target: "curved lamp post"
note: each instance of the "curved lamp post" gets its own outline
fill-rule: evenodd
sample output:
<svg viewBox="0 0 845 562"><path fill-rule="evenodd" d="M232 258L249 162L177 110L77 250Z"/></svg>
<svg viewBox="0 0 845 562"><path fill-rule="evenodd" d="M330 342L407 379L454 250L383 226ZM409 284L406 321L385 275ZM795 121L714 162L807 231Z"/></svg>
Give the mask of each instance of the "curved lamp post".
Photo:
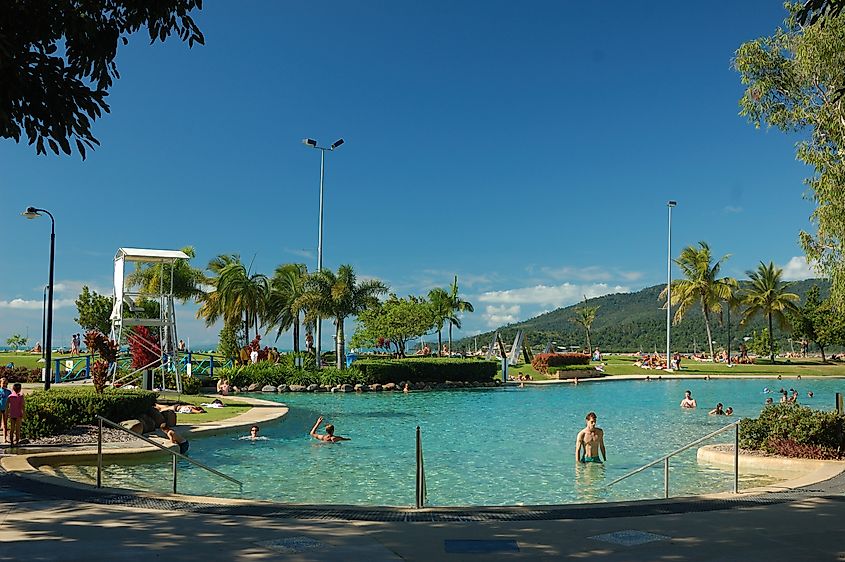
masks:
<svg viewBox="0 0 845 562"><path fill-rule="evenodd" d="M21 214L28 219L34 219L40 217L43 213L50 217L51 221L51 228L49 274L47 289L46 335L45 343L44 389L49 391L51 383L51 375L52 327L53 305L54 265L55 233L55 221L53 216L48 210L33 207L29 207Z"/></svg>
<svg viewBox="0 0 845 562"><path fill-rule="evenodd" d="M332 151L344 144L344 140L340 138L328 147L323 147L319 146L317 141L313 139L307 138L302 140L302 143L309 147L317 149L321 151L320 181L319 202L319 221L318 244L318 255L317 272L321 271L322 267L322 249L323 227L323 198L324 176L324 169L325 155L326 151ZM316 323L315 346L315 356L317 368L321 369L321 320L319 317Z"/></svg>

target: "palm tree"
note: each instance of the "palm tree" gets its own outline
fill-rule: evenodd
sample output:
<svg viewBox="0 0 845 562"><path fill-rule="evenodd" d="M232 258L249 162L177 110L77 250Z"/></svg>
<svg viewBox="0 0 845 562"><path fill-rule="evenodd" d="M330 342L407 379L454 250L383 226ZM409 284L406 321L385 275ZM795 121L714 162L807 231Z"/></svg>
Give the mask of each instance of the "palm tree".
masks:
<svg viewBox="0 0 845 562"><path fill-rule="evenodd" d="M586 334L586 338L588 353L592 356L591 339L591 326L595 319L599 306L587 306L587 298L585 294L583 306L577 307L574 309L575 315L571 320L572 322L584 327Z"/></svg>
<svg viewBox="0 0 845 562"><path fill-rule="evenodd" d="M452 315L450 294L444 289L439 287L429 290L428 297L434 317L434 326L437 330L438 336L438 345L437 350L438 354L442 353L442 330L446 322Z"/></svg>
<svg viewBox="0 0 845 562"><path fill-rule="evenodd" d="M767 316L770 341L770 350L772 364L775 360L773 328L773 318L777 320L779 326L783 328L789 324L785 313L795 313L797 309L796 304L800 296L786 291L791 284L781 281L783 270L777 267L770 261L768 265L761 261L756 271L746 271L751 281L745 292L743 301L746 306L741 322L744 325L753 317L759 313Z"/></svg>
<svg viewBox="0 0 845 562"><path fill-rule="evenodd" d="M474 312L474 306L468 301L461 299L458 293L458 279L456 274L453 283L450 288L448 304L450 309L450 314L446 319L449 323L448 340L449 338L449 351L452 352L452 326L461 329L461 320L457 313L468 312Z"/></svg>
<svg viewBox="0 0 845 562"><path fill-rule="evenodd" d="M171 269L173 274L173 295L183 303L189 300L201 298L203 292L201 288L207 281L202 270L192 267L188 260L179 259L170 264L160 263L144 265L138 263L135 271L127 276L127 285L140 288L141 293L152 295L158 295L162 287L166 290L170 290L171 274ZM191 246L186 246L180 250L193 259L196 254L195 249Z"/></svg>
<svg viewBox="0 0 845 562"><path fill-rule="evenodd" d="M201 306L197 312L197 318L205 319L206 326L210 328L217 320L223 316L223 307L222 294L218 289L220 282L220 275L226 266L235 263L240 263L240 256L237 254L221 254L211 260L206 268L214 275L206 278L205 284L211 287L212 290L205 292L197 298Z"/></svg>
<svg viewBox="0 0 845 562"><path fill-rule="evenodd" d="M294 305L301 310L305 310L305 321L309 323L317 322L319 318L333 318L337 330L336 343L336 364L338 369L342 369L345 364L343 353L345 340L344 335L344 322L347 317L358 314L367 308L378 303L377 297L387 291L387 287L379 280L357 281L355 273L351 265L341 265L336 273L327 268L308 276L305 285L305 291Z"/></svg>
<svg viewBox="0 0 845 562"><path fill-rule="evenodd" d="M710 313L721 313L723 300L727 300L737 285L736 280L730 277L718 278L721 266L730 256L726 255L714 263L709 245L701 240L697 247L691 246L684 248L675 263L680 267L686 279L679 279L672 282L672 304L679 306L673 318L673 324L677 325L692 306L699 304L705 321L710 357L714 359L713 343L710 319ZM658 298L665 299L667 291L665 287Z"/></svg>
<svg viewBox="0 0 845 562"><path fill-rule="evenodd" d="M300 327L300 316L304 311L300 300L305 291L305 283L308 274L307 267L303 264L288 263L278 266L273 277L270 281L270 288L267 301L266 320L269 327L278 327L276 341L284 331L293 328L293 353L299 353Z"/></svg>
<svg viewBox="0 0 845 562"><path fill-rule="evenodd" d="M251 326L255 326L255 334L258 335L258 324L266 308L266 297L269 285L266 276L259 274L250 274L238 255L220 255L209 263L208 269L217 276L208 280L214 289L200 298L202 305L196 316L206 319L206 324L210 325L222 317L227 325L233 326L243 321L247 340Z"/></svg>

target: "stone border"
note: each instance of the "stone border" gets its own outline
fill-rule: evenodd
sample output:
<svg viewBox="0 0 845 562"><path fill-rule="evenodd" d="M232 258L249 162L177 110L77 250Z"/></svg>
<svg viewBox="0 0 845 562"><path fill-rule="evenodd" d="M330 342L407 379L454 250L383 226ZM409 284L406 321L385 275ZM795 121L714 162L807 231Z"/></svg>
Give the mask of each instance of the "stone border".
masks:
<svg viewBox="0 0 845 562"><path fill-rule="evenodd" d="M743 490L739 493L756 493L778 491L814 485L831 479L845 472L845 461L807 459L744 454L740 453L739 458L739 471L753 471L758 470L767 474L774 472L800 472L801 475L777 484ZM706 445L697 450L697 462L715 465L722 467L734 467L734 452L720 449L724 445Z"/></svg>

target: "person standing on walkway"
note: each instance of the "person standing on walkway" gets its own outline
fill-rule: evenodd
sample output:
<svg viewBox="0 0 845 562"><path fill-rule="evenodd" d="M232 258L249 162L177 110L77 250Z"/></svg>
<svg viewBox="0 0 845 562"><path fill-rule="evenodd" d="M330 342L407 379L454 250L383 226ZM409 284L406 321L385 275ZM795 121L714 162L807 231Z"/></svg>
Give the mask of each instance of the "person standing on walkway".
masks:
<svg viewBox="0 0 845 562"><path fill-rule="evenodd" d="M21 435L21 426L25 413L25 399L22 393L22 387L20 383L13 384L13 391L9 396L7 400L7 412L10 424L9 431L11 446L20 445Z"/></svg>
<svg viewBox="0 0 845 562"><path fill-rule="evenodd" d="M11 392L8 388L8 380L4 377L0 379L0 424L2 424L3 434L3 442L9 442L8 418L7 415L7 406L8 398L11 394Z"/></svg>
<svg viewBox="0 0 845 562"><path fill-rule="evenodd" d="M606 451L603 439L603 430L596 426L597 420L597 415L593 412L589 412L586 416L586 427L579 432L576 439L576 462L583 463L597 463L601 464L603 458L606 463Z"/></svg>

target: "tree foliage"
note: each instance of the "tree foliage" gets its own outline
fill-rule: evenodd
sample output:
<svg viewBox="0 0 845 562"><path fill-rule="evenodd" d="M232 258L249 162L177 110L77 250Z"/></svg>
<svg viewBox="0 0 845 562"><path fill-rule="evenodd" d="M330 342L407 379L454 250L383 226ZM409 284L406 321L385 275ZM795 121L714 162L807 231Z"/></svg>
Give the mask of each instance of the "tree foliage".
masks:
<svg viewBox="0 0 845 562"><path fill-rule="evenodd" d="M810 218L816 227L815 233L801 232L800 239L809 260L815 263L818 271L830 277L832 283L831 294L834 306L841 311L845 310L845 202L843 187L845 183L845 99L841 94L845 85L845 20L841 1L810 0L803 9L796 5L788 5L789 14L783 25L772 35L744 43L737 51L733 63L746 89L740 101L741 114L757 127L765 124L789 133L804 131L808 133L797 145L797 158L814 169L814 175L804 181L809 188L806 195L817 205Z"/></svg>
<svg viewBox="0 0 845 562"><path fill-rule="evenodd" d="M162 291L169 292L171 285L171 270L173 278L173 296L184 303L199 297L203 294L201 287L208 281L202 270L191 266L189 260L180 259L172 263L136 263L136 270L127 276L127 285L139 288L142 294L151 295L157 295ZM196 256L196 250L191 246L187 246L180 249L192 259Z"/></svg>
<svg viewBox="0 0 845 562"><path fill-rule="evenodd" d="M23 335L19 334L12 334L6 341L6 345L13 347L16 352L19 347L25 346L28 340Z"/></svg>
<svg viewBox="0 0 845 562"><path fill-rule="evenodd" d="M585 294L583 304L574 309L574 315L571 319L572 322L584 328L586 335L586 340L588 352L591 356L592 352L591 339L591 327L596 317L599 306L588 306L586 296Z"/></svg>
<svg viewBox="0 0 845 562"><path fill-rule="evenodd" d="M794 313L796 309L795 303L799 300L800 296L787 291L790 284L781 280L783 269L775 267L772 261L767 264L761 262L756 271L747 271L750 281L744 292L743 301L745 308L741 323L745 324L750 318L758 314L765 316L768 321L768 334L773 334L773 320L776 320L781 329L788 326L788 313ZM770 352L772 362L774 362L776 351L774 346L775 340L770 336L772 346Z"/></svg>
<svg viewBox="0 0 845 562"><path fill-rule="evenodd" d="M400 298L392 293L385 302L363 311L358 317L358 323L356 331L352 339L352 345L356 347L378 347L378 341L389 341L396 347L396 351L401 358L405 356L408 341L424 336L434 326L434 313L432 308L424 298L415 296Z"/></svg>
<svg viewBox="0 0 845 562"><path fill-rule="evenodd" d="M91 130L92 123L110 109L105 99L114 81L120 77L115 60L119 43L126 45L130 35L142 29L147 29L151 44L175 35L190 45L204 43L203 35L190 14L202 8L202 0L52 0L48 2L35 0L4 0L0 5L0 137L13 139L18 143L23 136L30 145L35 145L37 154L46 154L47 147L56 154L72 154L71 142L84 160L87 150L99 144Z"/></svg>
<svg viewBox="0 0 845 562"><path fill-rule="evenodd" d="M78 314L78 317L73 320L85 330L95 330L105 334L110 332L111 324L110 319L113 303L112 298L99 294L95 291L90 290L88 286L83 286L81 292L75 302Z"/></svg>
<svg viewBox="0 0 845 562"><path fill-rule="evenodd" d="M300 317L305 311L300 300L305 290L305 282L308 276L307 267L303 264L288 263L278 266L272 279L270 279L266 307L266 324L270 329L277 328L276 341L284 331L292 328L293 348L294 354L299 352Z"/></svg>

